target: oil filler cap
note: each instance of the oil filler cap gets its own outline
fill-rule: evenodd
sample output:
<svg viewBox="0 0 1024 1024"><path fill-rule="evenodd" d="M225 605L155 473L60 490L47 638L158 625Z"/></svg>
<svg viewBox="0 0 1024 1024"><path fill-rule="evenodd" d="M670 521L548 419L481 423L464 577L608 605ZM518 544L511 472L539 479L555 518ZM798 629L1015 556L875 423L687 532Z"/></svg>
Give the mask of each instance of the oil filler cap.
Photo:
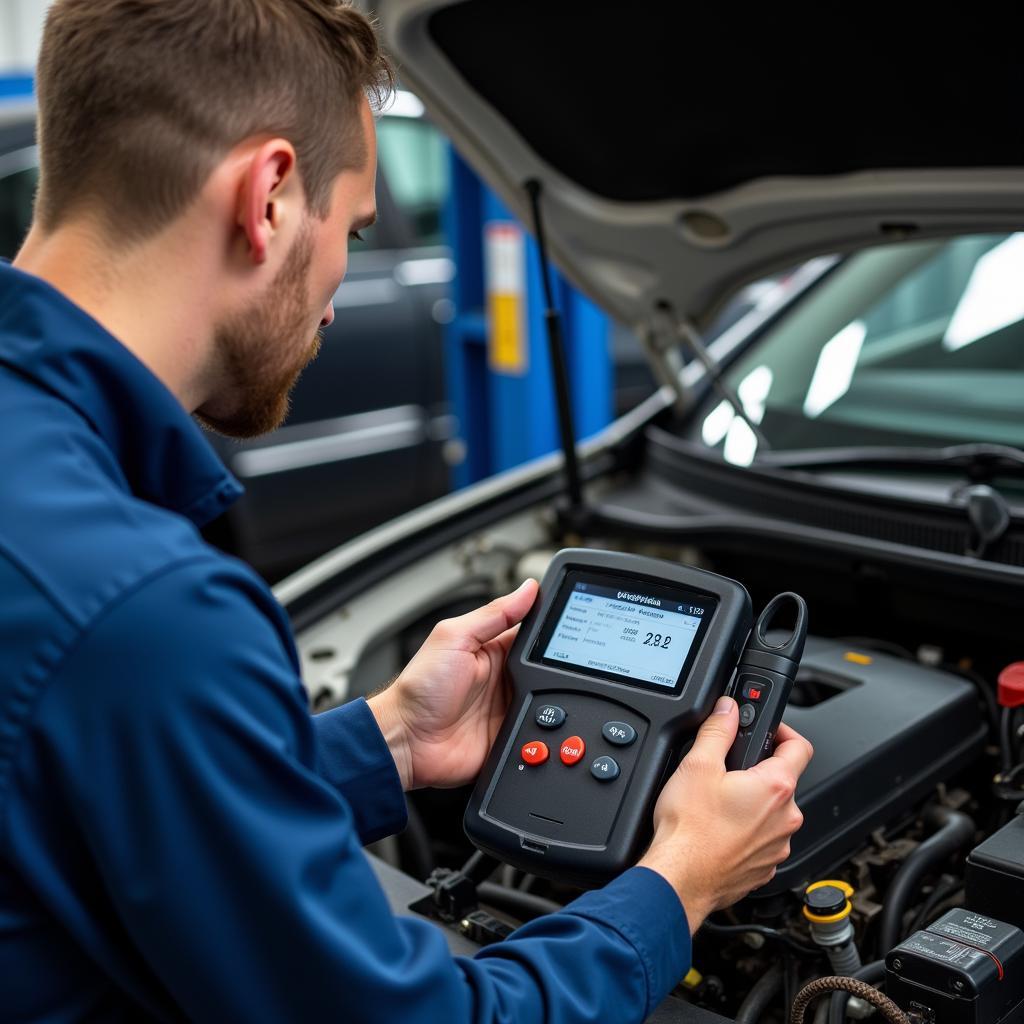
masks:
<svg viewBox="0 0 1024 1024"><path fill-rule="evenodd" d="M812 922L823 924L833 923L849 916L852 908L849 901L854 889L845 882L827 880L811 884L804 894L804 915Z"/></svg>
<svg viewBox="0 0 1024 1024"><path fill-rule="evenodd" d="M998 679L998 703L1005 708L1013 708L1024 706L1024 661L1012 663L1005 667L1000 673Z"/></svg>

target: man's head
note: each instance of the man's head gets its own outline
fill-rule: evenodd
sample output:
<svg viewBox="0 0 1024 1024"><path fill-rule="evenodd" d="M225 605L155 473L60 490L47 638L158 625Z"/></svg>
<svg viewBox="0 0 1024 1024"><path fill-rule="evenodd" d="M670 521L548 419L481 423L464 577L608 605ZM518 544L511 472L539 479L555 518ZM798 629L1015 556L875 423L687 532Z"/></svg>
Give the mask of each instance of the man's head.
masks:
<svg viewBox="0 0 1024 1024"><path fill-rule="evenodd" d="M101 236L108 252L176 253L179 263L193 258L210 323L209 345L182 340L182 351L203 359L196 372L206 383L191 390L199 416L225 433L247 436L273 428L286 412L288 390L317 348L316 329L332 319L331 298L346 270L348 237L374 217L375 145L372 106L381 104L393 84L370 21L341 0L57 0L49 12L38 66L40 182L35 225L44 236L79 223Z"/></svg>

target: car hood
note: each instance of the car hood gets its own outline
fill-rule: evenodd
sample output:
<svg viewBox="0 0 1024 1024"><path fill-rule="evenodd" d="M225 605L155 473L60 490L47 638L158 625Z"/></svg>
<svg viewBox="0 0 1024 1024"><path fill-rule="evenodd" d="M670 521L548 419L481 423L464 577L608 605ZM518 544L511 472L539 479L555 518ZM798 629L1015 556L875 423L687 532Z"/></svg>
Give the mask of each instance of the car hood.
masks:
<svg viewBox="0 0 1024 1024"><path fill-rule="evenodd" d="M734 5L589 5L518 0L378 0L374 8L404 84L413 88L468 161L524 223L531 224L525 181L541 182L544 220L553 260L576 285L620 320L634 326L652 323L667 308L701 326L739 285L813 256L906 238L1017 229L1024 218L1024 120L1019 116L1024 64L1013 51L1017 28L947 19L949 26L898 26L893 12L869 24L837 9L828 23L822 8L795 15L772 7L744 11Z"/></svg>

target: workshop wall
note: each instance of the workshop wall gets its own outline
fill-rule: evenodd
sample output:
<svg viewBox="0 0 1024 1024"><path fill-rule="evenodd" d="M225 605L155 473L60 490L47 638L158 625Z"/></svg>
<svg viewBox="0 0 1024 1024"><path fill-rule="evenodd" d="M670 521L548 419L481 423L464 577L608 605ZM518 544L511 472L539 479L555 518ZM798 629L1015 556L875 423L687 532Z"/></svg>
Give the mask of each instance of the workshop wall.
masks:
<svg viewBox="0 0 1024 1024"><path fill-rule="evenodd" d="M42 28L49 0L0 0L0 77L20 73L30 73L34 67L41 37Z"/></svg>

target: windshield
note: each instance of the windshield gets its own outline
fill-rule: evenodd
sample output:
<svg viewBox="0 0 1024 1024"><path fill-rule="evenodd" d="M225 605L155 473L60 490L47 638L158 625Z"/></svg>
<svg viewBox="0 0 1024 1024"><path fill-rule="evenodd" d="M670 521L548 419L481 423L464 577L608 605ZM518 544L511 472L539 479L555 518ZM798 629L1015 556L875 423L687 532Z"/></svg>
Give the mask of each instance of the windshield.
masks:
<svg viewBox="0 0 1024 1024"><path fill-rule="evenodd" d="M752 421L757 422L773 450L869 445L946 445L970 442L990 442L1024 447L1024 233L977 235L872 248L849 257L818 286L796 303L725 375ZM701 439L735 464L748 465L757 454L757 438L727 402L712 400L698 422Z"/></svg>

